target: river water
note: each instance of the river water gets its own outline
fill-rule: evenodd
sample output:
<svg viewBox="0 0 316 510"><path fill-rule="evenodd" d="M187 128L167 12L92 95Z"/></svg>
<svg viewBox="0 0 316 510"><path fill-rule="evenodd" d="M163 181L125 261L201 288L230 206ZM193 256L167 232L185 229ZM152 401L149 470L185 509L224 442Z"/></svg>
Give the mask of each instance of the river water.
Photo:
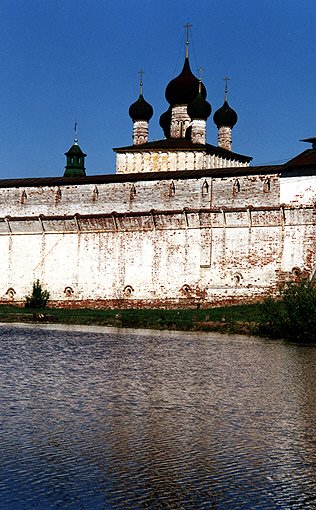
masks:
<svg viewBox="0 0 316 510"><path fill-rule="evenodd" d="M316 346L297 345L263 339L205 333L135 331L100 328L35 327L0 325L0 383L1 389L0 434L0 510L89 509L93 510L220 509L316 509Z"/></svg>

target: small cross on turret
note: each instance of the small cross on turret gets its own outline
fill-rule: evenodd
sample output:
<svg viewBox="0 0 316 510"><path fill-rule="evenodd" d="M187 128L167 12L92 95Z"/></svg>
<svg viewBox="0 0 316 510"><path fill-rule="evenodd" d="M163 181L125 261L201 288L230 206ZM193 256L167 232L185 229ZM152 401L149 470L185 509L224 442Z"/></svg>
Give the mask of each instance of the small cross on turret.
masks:
<svg viewBox="0 0 316 510"><path fill-rule="evenodd" d="M87 156L81 149L78 144L77 122L75 122L74 127L74 143L70 149L65 154L67 158L65 168L64 177L81 177L86 175L85 170L85 157Z"/></svg>

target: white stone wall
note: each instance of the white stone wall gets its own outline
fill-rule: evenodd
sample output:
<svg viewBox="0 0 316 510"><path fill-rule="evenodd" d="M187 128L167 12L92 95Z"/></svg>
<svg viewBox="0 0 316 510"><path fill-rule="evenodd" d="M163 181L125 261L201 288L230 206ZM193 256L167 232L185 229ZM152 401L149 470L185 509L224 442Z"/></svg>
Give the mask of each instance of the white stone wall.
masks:
<svg viewBox="0 0 316 510"><path fill-rule="evenodd" d="M301 204L306 204L316 203L316 175L301 175L303 176L289 177L282 177L280 180L280 202L287 205L290 204L296 205Z"/></svg>
<svg viewBox="0 0 316 510"><path fill-rule="evenodd" d="M279 178L274 175L266 176L250 175L237 177L217 178L206 177L196 179L160 180L114 183L41 187L9 188L0 189L0 219L9 216L37 216L41 215L98 214L117 212L138 212L152 209L163 210L181 210L185 207L192 208L254 206L280 205ZM270 183L268 192L265 188L265 182L268 178Z"/></svg>
<svg viewBox="0 0 316 510"><path fill-rule="evenodd" d="M253 299L269 292L279 283L281 274L283 279L292 274L294 270L310 273L316 262L315 253L316 228L312 207L293 209L275 208L248 210L197 211L193 210L142 215L135 217L124 214L115 218L85 218L74 221L74 217L42 219L45 230L41 233L35 223L10 220L11 234L0 234L0 275L0 301L8 301L12 298L9 289L14 291L14 301L23 301L25 295L31 291L32 283L38 278L50 292L52 301L67 304L80 301L82 305L93 300L96 306L113 306L114 300L123 300L125 307L130 301L148 306L167 306L185 302L218 303Z"/></svg>
<svg viewBox="0 0 316 510"><path fill-rule="evenodd" d="M116 154L116 173L121 174L148 172L169 171L180 170L199 170L209 168L244 167L248 167L249 163L236 160L208 154L206 151L162 151L146 151L120 152Z"/></svg>
<svg viewBox="0 0 316 510"><path fill-rule="evenodd" d="M295 273L311 274L316 264L316 229L314 195L303 193L303 204L280 205L280 178L274 174L232 177L111 183L54 187L12 188L0 189L0 301L23 301L37 277L50 292L52 301L64 305L72 303L100 306L127 306L131 303L141 306L173 306L177 304L237 302L256 298L274 289L278 283ZM289 180L289 190L295 189Z"/></svg>

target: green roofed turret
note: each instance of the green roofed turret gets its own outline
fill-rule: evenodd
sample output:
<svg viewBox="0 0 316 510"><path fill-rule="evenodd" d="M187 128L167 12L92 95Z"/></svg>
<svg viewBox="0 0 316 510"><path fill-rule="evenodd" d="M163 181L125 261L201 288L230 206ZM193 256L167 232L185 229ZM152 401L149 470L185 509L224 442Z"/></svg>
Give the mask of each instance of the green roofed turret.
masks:
<svg viewBox="0 0 316 510"><path fill-rule="evenodd" d="M76 129L76 123L75 125L75 134L74 143L70 149L65 154L67 159L65 168L64 177L77 177L86 176L85 169L85 157L87 156L81 149L78 144L77 134Z"/></svg>

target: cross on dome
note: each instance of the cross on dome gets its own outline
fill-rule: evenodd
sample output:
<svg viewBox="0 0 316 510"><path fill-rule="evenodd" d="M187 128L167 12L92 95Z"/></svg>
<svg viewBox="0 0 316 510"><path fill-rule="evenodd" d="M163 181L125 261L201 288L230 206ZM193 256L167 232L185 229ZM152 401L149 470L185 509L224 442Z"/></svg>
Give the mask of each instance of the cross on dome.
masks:
<svg viewBox="0 0 316 510"><path fill-rule="evenodd" d="M143 76L144 72L143 69L140 69L139 73L140 75L140 93L142 96L143 92Z"/></svg>
<svg viewBox="0 0 316 510"><path fill-rule="evenodd" d="M223 80L225 81L225 101L227 101L228 95L228 82L230 79L229 77L225 77Z"/></svg>
<svg viewBox="0 0 316 510"><path fill-rule="evenodd" d="M184 26L184 27L186 31L186 58L188 58L188 54L189 38L189 31L192 27L192 24L191 24L187 22Z"/></svg>

